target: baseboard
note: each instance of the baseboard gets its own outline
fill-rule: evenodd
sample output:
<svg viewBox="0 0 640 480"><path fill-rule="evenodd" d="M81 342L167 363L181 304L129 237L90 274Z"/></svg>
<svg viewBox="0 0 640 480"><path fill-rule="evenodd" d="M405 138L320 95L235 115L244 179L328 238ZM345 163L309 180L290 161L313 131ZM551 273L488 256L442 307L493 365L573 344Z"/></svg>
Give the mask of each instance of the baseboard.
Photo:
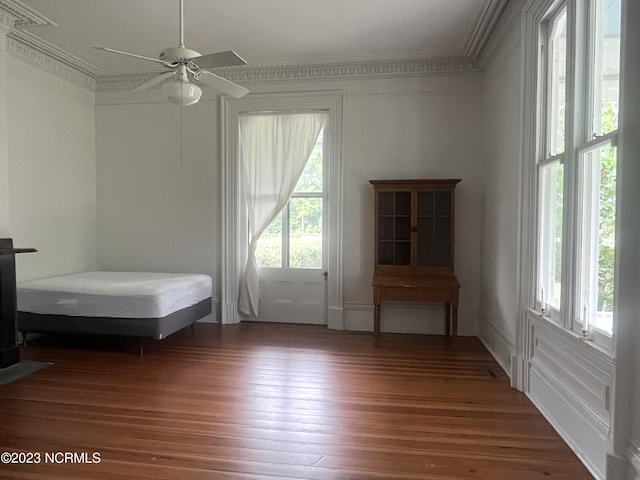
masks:
<svg viewBox="0 0 640 480"><path fill-rule="evenodd" d="M335 330L345 330L344 312L343 308L329 307L327 313L327 328Z"/></svg>
<svg viewBox="0 0 640 480"><path fill-rule="evenodd" d="M430 334L435 335L441 335L445 334L444 319L444 308L443 304L408 302L389 302L381 305L381 331L391 333ZM350 331L373 332L373 318L374 312L372 304L354 303L345 303L343 314L344 329ZM458 336L478 336L478 310L468 309L461 308L458 312Z"/></svg>
<svg viewBox="0 0 640 480"><path fill-rule="evenodd" d="M349 304L344 304L343 313L343 324L344 330L359 332L373 332L373 304L347 303Z"/></svg>
<svg viewBox="0 0 640 480"><path fill-rule="evenodd" d="M626 453L627 465L627 471L625 480L640 480L640 440L631 439L628 449Z"/></svg>
<svg viewBox="0 0 640 480"><path fill-rule="evenodd" d="M479 329L478 336L487 349L510 378L512 375L512 357L514 353L514 340L509 333L503 326L487 313L479 311Z"/></svg>
<svg viewBox="0 0 640 480"><path fill-rule="evenodd" d="M510 374L511 382L511 386L516 389L525 393L528 393L528 384L529 362L524 358L516 354L511 356L511 370Z"/></svg>

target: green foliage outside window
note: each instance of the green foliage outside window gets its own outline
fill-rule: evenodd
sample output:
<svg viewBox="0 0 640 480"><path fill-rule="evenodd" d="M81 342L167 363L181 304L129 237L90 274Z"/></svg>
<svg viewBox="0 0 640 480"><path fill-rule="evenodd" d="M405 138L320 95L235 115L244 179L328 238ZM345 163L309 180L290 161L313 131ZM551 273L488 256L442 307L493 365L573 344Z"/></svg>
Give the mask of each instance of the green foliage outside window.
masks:
<svg viewBox="0 0 640 480"><path fill-rule="evenodd" d="M616 148L609 145L601 150L600 187L600 194L599 198L600 208L599 241L598 277L598 311L613 311L614 281L615 235L616 193ZM612 101L604 99L603 105L602 122L603 131L615 131L615 106Z"/></svg>
<svg viewBox="0 0 640 480"><path fill-rule="evenodd" d="M290 200L287 206L289 215L289 256L288 267L293 268L322 268L322 207L323 201L321 197L314 197L296 196L296 194L320 193L323 189L323 164L322 149L314 149L297 184L294 195ZM259 266L282 268L282 215L278 215L261 236L256 254Z"/></svg>

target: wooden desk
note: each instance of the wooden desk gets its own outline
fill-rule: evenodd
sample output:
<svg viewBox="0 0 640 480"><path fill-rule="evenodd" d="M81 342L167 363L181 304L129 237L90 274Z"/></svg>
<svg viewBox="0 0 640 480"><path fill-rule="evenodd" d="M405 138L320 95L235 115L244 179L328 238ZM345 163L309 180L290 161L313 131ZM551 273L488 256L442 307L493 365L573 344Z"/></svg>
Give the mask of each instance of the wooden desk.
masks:
<svg viewBox="0 0 640 480"><path fill-rule="evenodd" d="M384 301L441 302L445 304L445 332L455 345L457 338L457 321L459 290L460 285L455 275L379 275L375 274L373 278L374 298L374 339L378 344L380 332L380 305Z"/></svg>
<svg viewBox="0 0 640 480"><path fill-rule="evenodd" d="M16 340L16 285L15 262L15 254L33 252L37 250L30 248L13 248L12 239L0 239L0 368L4 368L15 364L20 361L19 351Z"/></svg>

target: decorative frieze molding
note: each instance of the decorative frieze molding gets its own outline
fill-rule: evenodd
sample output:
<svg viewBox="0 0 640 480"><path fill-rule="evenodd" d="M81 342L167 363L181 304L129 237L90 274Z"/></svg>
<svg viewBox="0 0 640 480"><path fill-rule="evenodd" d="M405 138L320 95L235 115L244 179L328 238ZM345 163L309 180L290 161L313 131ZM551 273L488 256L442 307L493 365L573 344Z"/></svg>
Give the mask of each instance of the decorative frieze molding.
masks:
<svg viewBox="0 0 640 480"><path fill-rule="evenodd" d="M79 59L44 41L33 41L36 37L14 30L8 35L7 39L6 50L12 55L47 71L62 77L74 83L90 89L95 89L95 68Z"/></svg>
<svg viewBox="0 0 640 480"><path fill-rule="evenodd" d="M381 60L330 62L320 64L316 63L298 63L253 65L240 67L225 68L217 69L216 73L233 82L324 79L419 75L435 73L468 72L475 72L483 70L476 60L466 57L448 57L446 58L427 58L403 60ZM125 90L133 88L163 70L147 70L136 72L108 73L99 75L96 80L96 91L102 91Z"/></svg>
<svg viewBox="0 0 640 480"><path fill-rule="evenodd" d="M17 18L6 11L0 8L0 51L2 52L6 51L7 36L12 30Z"/></svg>
<svg viewBox="0 0 640 480"><path fill-rule="evenodd" d="M389 76L470 71L477 71L481 70L479 63L469 57L427 58L392 60L340 61L321 63L275 64L221 69L220 73L232 81L256 81L279 80L316 79L346 77Z"/></svg>
<svg viewBox="0 0 640 480"><path fill-rule="evenodd" d="M25 29L29 27L52 26L57 27L57 24L35 10L18 0L0 0L0 32L5 28L6 38L5 48L7 52L46 71L53 73L82 86L92 89L94 88L97 70L94 66L52 44L48 43Z"/></svg>
<svg viewBox="0 0 640 480"><path fill-rule="evenodd" d="M144 70L133 72L121 72L102 74L97 76L95 80L95 91L107 91L130 90L154 76L167 70L155 69L153 70Z"/></svg>
<svg viewBox="0 0 640 480"><path fill-rule="evenodd" d="M9 16L13 19L11 27L16 28L21 28L39 26L57 26L57 24L40 13L18 0L0 0L0 18L3 14Z"/></svg>
<svg viewBox="0 0 640 480"><path fill-rule="evenodd" d="M96 67L89 63L79 58L52 44L51 44L28 32L20 30L13 30L9 35L15 42L15 44L20 44L23 46L19 51L23 51L28 48L47 56L60 63L67 65L81 73L91 77L95 77L97 73Z"/></svg>
<svg viewBox="0 0 640 480"><path fill-rule="evenodd" d="M0 34L4 35L12 29L15 22L15 17L0 9Z"/></svg>

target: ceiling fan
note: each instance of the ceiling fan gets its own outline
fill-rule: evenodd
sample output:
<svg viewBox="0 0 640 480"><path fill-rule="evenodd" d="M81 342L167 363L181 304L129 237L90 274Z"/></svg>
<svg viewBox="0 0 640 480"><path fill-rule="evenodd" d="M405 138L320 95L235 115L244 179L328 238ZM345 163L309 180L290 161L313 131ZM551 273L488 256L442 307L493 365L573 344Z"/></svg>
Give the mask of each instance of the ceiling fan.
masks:
<svg viewBox="0 0 640 480"><path fill-rule="evenodd" d="M94 48L114 53L138 58L159 63L171 70L154 76L136 87L131 91L144 90L162 83L162 91L172 103L182 106L192 105L199 101L202 91L197 83L205 84L233 97L239 98L247 94L249 90L208 70L223 67L245 65L246 61L233 51L227 51L203 55L193 50L184 47L184 9L183 0L179 0L179 20L180 24L179 33L179 46L165 49L161 51L157 59L104 47L94 47Z"/></svg>

